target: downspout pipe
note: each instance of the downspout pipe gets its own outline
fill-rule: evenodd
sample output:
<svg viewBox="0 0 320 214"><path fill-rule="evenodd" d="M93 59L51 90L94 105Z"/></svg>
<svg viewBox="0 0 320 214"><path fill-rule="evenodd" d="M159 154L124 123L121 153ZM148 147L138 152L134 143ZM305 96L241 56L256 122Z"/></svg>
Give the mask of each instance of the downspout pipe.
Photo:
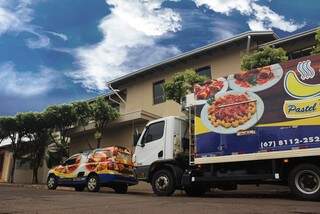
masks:
<svg viewBox="0 0 320 214"><path fill-rule="evenodd" d="M246 54L247 53L251 52L250 51L251 41L251 35L248 35L247 40Z"/></svg>

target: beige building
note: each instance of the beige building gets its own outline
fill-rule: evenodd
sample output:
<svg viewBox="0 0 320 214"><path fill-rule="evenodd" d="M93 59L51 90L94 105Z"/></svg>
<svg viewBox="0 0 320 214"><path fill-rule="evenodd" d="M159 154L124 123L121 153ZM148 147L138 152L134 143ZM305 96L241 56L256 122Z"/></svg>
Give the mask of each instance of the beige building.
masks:
<svg viewBox="0 0 320 214"><path fill-rule="evenodd" d="M141 131L147 122L151 120L166 116L175 115L182 115L180 105L170 100L165 100L163 89L163 84L171 78L174 74L191 68L196 70L199 74L214 78L225 76L240 71L240 66L241 56L246 53L268 45L275 47L282 47L287 51L290 59L308 55L315 43L314 36L317 29L313 29L308 31L283 38L279 38L273 31L251 31L240 34L232 38L207 45L144 68L119 78L113 80L107 83L112 88L117 90L123 100L119 99L115 94L108 94L105 98L117 106L121 115L119 119L111 124L105 132L102 142L102 146L119 145L133 149L133 137L135 130ZM81 152L89 149L88 144L96 145L93 135L94 131L94 126L90 124L85 133L79 128L73 129L70 147L71 153Z"/></svg>

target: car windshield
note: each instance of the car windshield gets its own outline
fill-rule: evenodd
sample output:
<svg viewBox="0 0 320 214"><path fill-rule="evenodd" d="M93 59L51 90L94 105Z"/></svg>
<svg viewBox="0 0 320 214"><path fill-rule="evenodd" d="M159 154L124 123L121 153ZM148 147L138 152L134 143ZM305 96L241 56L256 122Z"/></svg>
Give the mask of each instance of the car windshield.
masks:
<svg viewBox="0 0 320 214"><path fill-rule="evenodd" d="M119 159L121 159L125 161L129 161L127 162L131 161L131 155L127 153L123 152L118 152L117 157Z"/></svg>

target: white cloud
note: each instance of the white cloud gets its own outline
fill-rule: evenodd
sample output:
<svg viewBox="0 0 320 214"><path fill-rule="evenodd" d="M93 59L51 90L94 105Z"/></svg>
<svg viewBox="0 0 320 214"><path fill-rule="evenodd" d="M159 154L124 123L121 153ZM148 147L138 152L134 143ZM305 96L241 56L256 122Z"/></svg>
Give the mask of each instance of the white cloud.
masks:
<svg viewBox="0 0 320 214"><path fill-rule="evenodd" d="M254 0L194 0L194 1L198 7L204 5L205 5L210 9L218 13L222 13L228 15L233 11L236 10L240 12L242 14L247 14L247 15L251 13L252 9L250 5Z"/></svg>
<svg viewBox="0 0 320 214"><path fill-rule="evenodd" d="M213 26L211 30L214 35L216 40L222 40L227 39L235 35L239 31L239 27L237 23L223 19L218 18L214 20L212 26Z"/></svg>
<svg viewBox="0 0 320 214"><path fill-rule="evenodd" d="M249 17L249 20L247 21L248 25L251 30L270 30L274 27L283 31L292 32L304 26L304 23L301 24L297 23L293 20L288 20L283 16L278 14L269 8L269 7L258 4L256 0L194 0L197 6L205 6L214 11L218 13L221 13L229 16L231 12L236 11L240 12L241 14Z"/></svg>
<svg viewBox="0 0 320 214"><path fill-rule="evenodd" d="M255 30L270 30L271 28L275 28L280 29L284 31L291 32L295 31L300 28L304 26L306 24L300 24L296 23L292 20L286 20L285 16L280 15L273 11L268 7L266 6L262 6L255 3L252 3L252 7L254 14L254 19L250 19L248 22L250 29Z"/></svg>
<svg viewBox="0 0 320 214"><path fill-rule="evenodd" d="M0 82L4 83L1 88L2 93L9 95L20 96L22 97L40 95L46 93L54 87L57 88L57 73L53 70L46 67L40 67L40 71L36 73L34 72L17 72L13 64L8 62L0 65Z"/></svg>
<svg viewBox="0 0 320 214"><path fill-rule="evenodd" d="M51 31L43 31L49 34L51 34L65 41L69 40L68 39L67 35L64 34Z"/></svg>
<svg viewBox="0 0 320 214"><path fill-rule="evenodd" d="M161 8L161 5L164 0L155 0L151 1L139 0L122 1L120 0L105 0L111 7L111 13L102 19L99 25L99 29L102 33L104 37L102 41L94 45L85 47L81 47L75 50L75 54L80 69L71 73L71 76L84 85L87 89L97 89L102 90L106 88L105 82L114 78L125 74L131 72L135 69L150 64L167 57L179 53L178 49L174 47L165 47L157 44L157 39L165 37L171 32L175 32L181 29L180 21L181 19L179 15L171 9Z"/></svg>
<svg viewBox="0 0 320 214"><path fill-rule="evenodd" d="M31 22L33 19L32 15L34 11L31 8L31 6L40 0L20 0L10 1L0 0L0 36L6 33L13 32L26 32L30 33L33 37L25 40L28 47L32 49L45 48L50 46L50 40L46 34L44 33L48 33L58 37L66 42L67 38L64 34L62 34L50 31L41 31L39 27L32 25Z"/></svg>

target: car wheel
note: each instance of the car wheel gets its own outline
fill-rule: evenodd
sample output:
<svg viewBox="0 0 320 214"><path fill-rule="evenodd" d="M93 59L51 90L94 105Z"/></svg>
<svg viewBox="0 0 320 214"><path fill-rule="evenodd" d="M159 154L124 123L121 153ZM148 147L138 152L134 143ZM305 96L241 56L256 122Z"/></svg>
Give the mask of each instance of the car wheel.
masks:
<svg viewBox="0 0 320 214"><path fill-rule="evenodd" d="M187 195L193 197L199 197L203 195L208 191L208 187L206 185L202 184L191 184L190 186L186 186L184 189Z"/></svg>
<svg viewBox="0 0 320 214"><path fill-rule="evenodd" d="M155 172L153 176L152 175L152 180L151 182L154 193L159 196L169 196L173 194L175 190L175 185L174 178L171 172L167 170L160 170L156 172Z"/></svg>
<svg viewBox="0 0 320 214"><path fill-rule="evenodd" d="M99 179L97 175L89 175L87 181L87 188L89 192L98 192L100 190L100 186Z"/></svg>
<svg viewBox="0 0 320 214"><path fill-rule="evenodd" d="M318 166L311 164L302 164L292 169L289 175L289 186L291 190L292 193L297 197L301 199L312 200L319 200L320 198L320 169Z"/></svg>
<svg viewBox="0 0 320 214"><path fill-rule="evenodd" d="M54 175L50 175L47 180L47 186L49 190L54 190L56 189L58 185L57 181L57 177Z"/></svg>
<svg viewBox="0 0 320 214"><path fill-rule="evenodd" d="M84 190L85 186L77 186L75 187L75 191L76 191L80 192Z"/></svg>
<svg viewBox="0 0 320 214"><path fill-rule="evenodd" d="M114 186L114 190L116 193L123 194L127 193L128 189L128 185L124 183L120 183L122 184L118 184Z"/></svg>

